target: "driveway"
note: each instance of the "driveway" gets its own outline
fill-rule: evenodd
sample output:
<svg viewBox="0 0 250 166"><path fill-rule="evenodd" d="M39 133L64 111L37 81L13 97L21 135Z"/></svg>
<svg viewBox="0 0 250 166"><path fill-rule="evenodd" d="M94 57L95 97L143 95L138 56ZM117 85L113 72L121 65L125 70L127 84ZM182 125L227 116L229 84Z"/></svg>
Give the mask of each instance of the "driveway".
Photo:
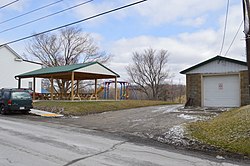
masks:
<svg viewBox="0 0 250 166"><path fill-rule="evenodd" d="M216 115L216 114L212 112L197 111L188 110L190 111L183 111L183 105L165 105L163 106L156 106L139 108L123 110L110 112L106 112L98 114L91 114L86 116L78 117L67 117L56 119L47 119L47 121L58 123L74 125L88 129L103 131L114 133L124 136L137 136L146 138L150 138L161 142L175 144L175 145L186 144L182 138L184 133L183 125L188 122L197 120L198 119L205 118Z"/></svg>

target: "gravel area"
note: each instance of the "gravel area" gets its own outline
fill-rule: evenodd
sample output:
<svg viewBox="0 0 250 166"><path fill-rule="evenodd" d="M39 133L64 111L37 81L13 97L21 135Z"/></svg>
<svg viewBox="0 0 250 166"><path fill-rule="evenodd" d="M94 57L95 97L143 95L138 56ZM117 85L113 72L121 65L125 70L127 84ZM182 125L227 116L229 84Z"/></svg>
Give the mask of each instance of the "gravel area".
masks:
<svg viewBox="0 0 250 166"><path fill-rule="evenodd" d="M186 140L184 131L184 124L193 121L207 119L212 116L216 116L218 114L210 111L198 110L187 110L183 109L183 105L165 105L163 106L156 106L139 108L123 110L110 112L106 112L98 114L92 114L85 116L77 117L75 116L62 118L63 123L67 123L83 127L84 128L105 131L115 133L119 133L153 139L162 142L179 146L187 145L188 143Z"/></svg>

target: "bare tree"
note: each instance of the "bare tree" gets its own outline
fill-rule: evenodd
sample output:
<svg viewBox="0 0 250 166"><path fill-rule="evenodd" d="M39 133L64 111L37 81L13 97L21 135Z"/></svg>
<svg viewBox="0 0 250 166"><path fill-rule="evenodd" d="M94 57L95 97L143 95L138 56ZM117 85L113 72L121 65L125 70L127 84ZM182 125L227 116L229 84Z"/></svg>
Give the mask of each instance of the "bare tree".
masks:
<svg viewBox="0 0 250 166"><path fill-rule="evenodd" d="M43 34L36 36L30 40L26 47L26 51L32 56L39 59L45 67L49 67L67 65L94 61L105 62L109 60L109 55L99 51L99 49L93 39L89 34L83 33L81 29L77 27L68 27L63 29L56 34ZM65 94L71 85L69 81L61 80L57 80L58 89Z"/></svg>
<svg viewBox="0 0 250 166"><path fill-rule="evenodd" d="M88 34L83 33L81 29L77 27L68 27L63 29L57 34L43 34L33 37L27 45L26 50L30 55L34 56L40 60L42 64L43 64L47 67L56 66L67 65L71 64L87 62L92 61L97 61L106 62L110 57L104 53L100 52L92 37Z"/></svg>
<svg viewBox="0 0 250 166"><path fill-rule="evenodd" d="M159 96L161 84L163 84L166 79L169 78L169 71L166 69L169 55L167 50L163 50L157 51L153 49L149 48L151 49L147 49L142 53L134 52L132 57L133 63L129 65L126 69L129 76L132 82L138 85L141 89L147 96L150 100L151 99L157 100Z"/></svg>

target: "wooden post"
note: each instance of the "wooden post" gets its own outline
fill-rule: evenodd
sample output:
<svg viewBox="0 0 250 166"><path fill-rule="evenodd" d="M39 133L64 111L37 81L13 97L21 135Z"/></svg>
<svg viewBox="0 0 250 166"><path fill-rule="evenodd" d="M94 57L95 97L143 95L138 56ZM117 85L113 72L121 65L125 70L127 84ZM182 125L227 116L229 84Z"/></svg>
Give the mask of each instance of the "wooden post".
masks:
<svg viewBox="0 0 250 166"><path fill-rule="evenodd" d="M19 76L18 81L18 89L22 88L21 87L21 78Z"/></svg>
<svg viewBox="0 0 250 166"><path fill-rule="evenodd" d="M118 97L117 96L117 77L115 77L115 99L116 101Z"/></svg>
<svg viewBox="0 0 250 166"><path fill-rule="evenodd" d="M79 95L79 80L77 80L77 95Z"/></svg>
<svg viewBox="0 0 250 166"><path fill-rule="evenodd" d="M95 94L97 94L97 79L95 79Z"/></svg>
<svg viewBox="0 0 250 166"><path fill-rule="evenodd" d="M34 76L33 79L33 100L35 100L35 99L36 95L35 97L36 89L36 80Z"/></svg>
<svg viewBox="0 0 250 166"><path fill-rule="evenodd" d="M73 102L74 98L74 72L72 72L71 77L71 99Z"/></svg>
<svg viewBox="0 0 250 166"><path fill-rule="evenodd" d="M51 84L50 92L51 94L51 100L53 100L54 91L53 93L54 89L53 80L53 78L52 76L50 80Z"/></svg>
<svg viewBox="0 0 250 166"><path fill-rule="evenodd" d="M248 68L248 77L249 82L248 83L250 88L250 24L249 26L250 17L250 5L249 0L242 0L243 5L243 9L244 23L244 31L246 39L246 56ZM249 90L249 95L250 93L250 89Z"/></svg>

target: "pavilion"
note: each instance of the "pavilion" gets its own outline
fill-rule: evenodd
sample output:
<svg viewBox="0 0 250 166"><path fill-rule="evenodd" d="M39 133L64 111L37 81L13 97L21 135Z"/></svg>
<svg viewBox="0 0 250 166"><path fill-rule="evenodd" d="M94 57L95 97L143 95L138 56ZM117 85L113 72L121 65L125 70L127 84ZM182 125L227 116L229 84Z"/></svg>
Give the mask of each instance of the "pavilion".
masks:
<svg viewBox="0 0 250 166"><path fill-rule="evenodd" d="M64 80L71 81L73 85L74 82L77 81L77 92L80 79L81 80L94 80L95 82L95 90L94 92L96 95L97 91L97 80L100 79L114 79L115 85L115 100L117 100L117 80L120 76L116 73L102 64L98 62L88 62L90 63L86 63L67 65L63 66L51 67L43 68L29 72L25 73L15 76L15 77L18 81L18 88L21 88L21 79L29 78L33 78L33 89L35 90L36 86L35 81L36 78L45 78L50 79L51 86L50 91L51 100L53 100L54 88L53 84L55 79L60 79ZM74 101L74 87L75 86L71 86L70 99ZM35 93L33 93L33 99L35 99Z"/></svg>

